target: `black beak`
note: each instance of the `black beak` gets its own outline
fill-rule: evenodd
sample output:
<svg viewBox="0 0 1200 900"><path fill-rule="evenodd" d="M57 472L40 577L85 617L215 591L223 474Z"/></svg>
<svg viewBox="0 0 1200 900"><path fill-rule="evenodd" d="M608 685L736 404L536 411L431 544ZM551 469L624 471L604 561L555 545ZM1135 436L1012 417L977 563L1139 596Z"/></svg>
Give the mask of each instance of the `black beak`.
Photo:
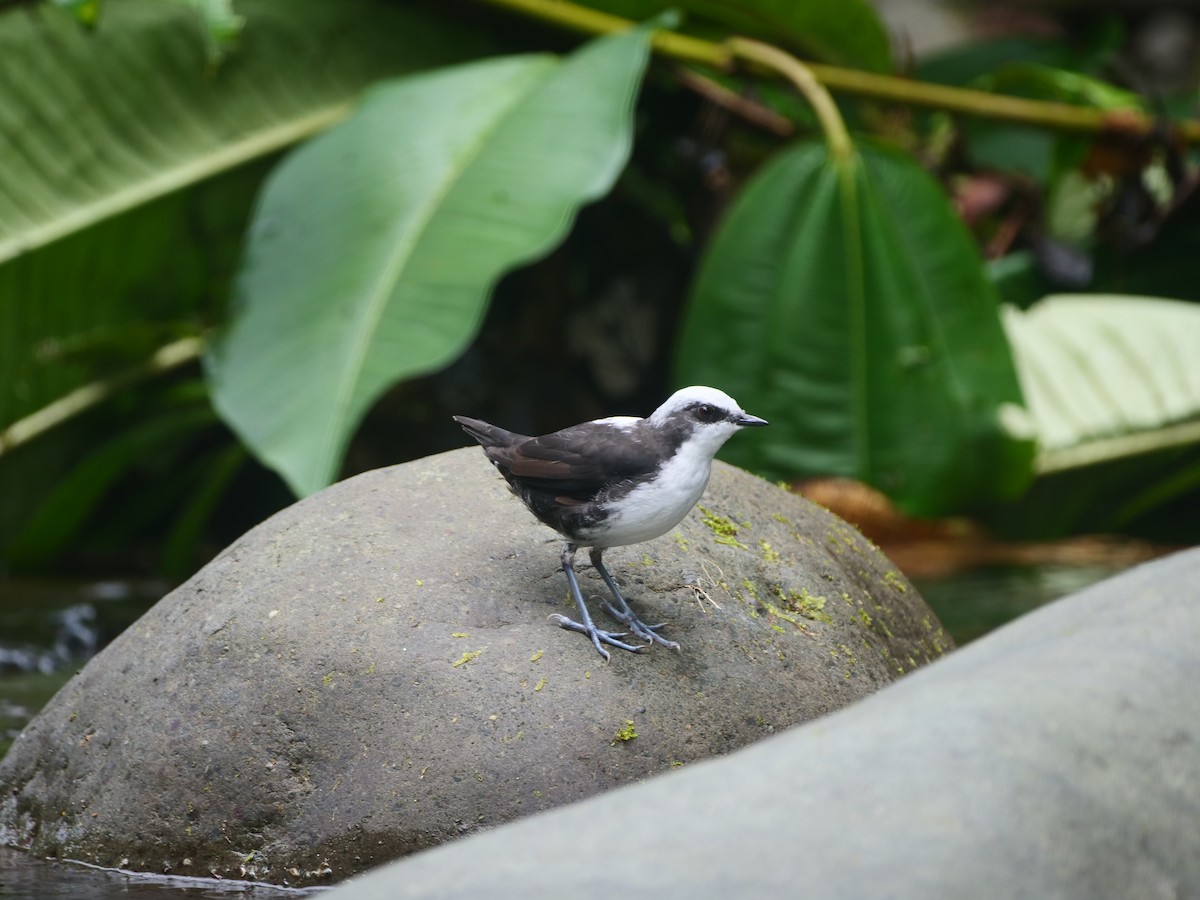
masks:
<svg viewBox="0 0 1200 900"><path fill-rule="evenodd" d="M761 427L769 424L766 420L755 416L744 413L736 419L736 424L740 427Z"/></svg>

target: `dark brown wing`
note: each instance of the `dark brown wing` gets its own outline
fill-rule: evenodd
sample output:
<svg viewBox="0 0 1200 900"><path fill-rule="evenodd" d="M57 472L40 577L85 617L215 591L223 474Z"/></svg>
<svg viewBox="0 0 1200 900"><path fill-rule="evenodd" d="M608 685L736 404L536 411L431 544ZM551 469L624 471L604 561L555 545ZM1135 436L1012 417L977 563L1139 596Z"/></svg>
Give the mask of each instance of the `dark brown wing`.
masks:
<svg viewBox="0 0 1200 900"><path fill-rule="evenodd" d="M509 478L530 489L555 495L559 502L589 501L606 488L625 480L651 474L659 467L662 457L643 429L624 429L605 424L585 423L561 431L527 440L508 447L489 449L487 454Z"/></svg>

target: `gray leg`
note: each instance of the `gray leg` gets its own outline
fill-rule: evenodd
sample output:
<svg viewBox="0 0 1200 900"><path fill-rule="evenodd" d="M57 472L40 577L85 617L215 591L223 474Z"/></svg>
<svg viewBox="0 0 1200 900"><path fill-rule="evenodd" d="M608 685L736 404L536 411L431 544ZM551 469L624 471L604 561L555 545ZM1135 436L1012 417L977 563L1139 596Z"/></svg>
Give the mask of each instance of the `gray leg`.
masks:
<svg viewBox="0 0 1200 900"><path fill-rule="evenodd" d="M567 542L562 550L561 561L570 589L580 611L582 623L576 622L563 615L555 613L550 616L563 628L587 635L606 662L610 660L610 655L601 644L605 644L634 653L640 652L641 648L630 645L619 640L625 633L613 633L597 629L592 620L581 592L573 565L577 545Z"/></svg>
<svg viewBox="0 0 1200 900"><path fill-rule="evenodd" d="M651 643L658 643L670 649L680 649L679 643L662 638L657 632L665 623L651 626L644 623L633 613L614 580L602 562L602 548L592 548L590 552L590 560L599 573L616 601L616 606L606 603L601 604L609 615L629 628L631 632Z"/></svg>

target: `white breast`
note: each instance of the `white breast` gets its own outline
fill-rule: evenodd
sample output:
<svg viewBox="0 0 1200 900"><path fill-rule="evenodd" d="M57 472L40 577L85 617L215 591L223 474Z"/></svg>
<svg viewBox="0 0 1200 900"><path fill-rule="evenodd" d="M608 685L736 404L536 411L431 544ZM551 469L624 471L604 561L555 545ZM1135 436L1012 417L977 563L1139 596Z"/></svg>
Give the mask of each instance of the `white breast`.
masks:
<svg viewBox="0 0 1200 900"><path fill-rule="evenodd" d="M686 444L659 472L657 478L637 487L619 501L616 507L586 545L604 548L627 545L649 540L666 533L683 519L700 498L708 482L711 470L712 454L704 447Z"/></svg>

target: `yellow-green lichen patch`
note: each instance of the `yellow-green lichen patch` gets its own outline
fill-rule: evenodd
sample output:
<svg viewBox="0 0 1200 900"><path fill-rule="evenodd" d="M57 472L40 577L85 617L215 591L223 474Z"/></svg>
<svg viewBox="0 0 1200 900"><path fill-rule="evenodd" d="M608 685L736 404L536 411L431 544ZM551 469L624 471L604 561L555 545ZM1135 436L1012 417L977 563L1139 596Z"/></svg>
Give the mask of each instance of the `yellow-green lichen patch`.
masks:
<svg viewBox="0 0 1200 900"><path fill-rule="evenodd" d="M745 579L742 583L750 596L757 600L760 598L756 587L754 583L748 579Z"/></svg>
<svg viewBox="0 0 1200 900"><path fill-rule="evenodd" d="M452 638L460 639L469 637L468 633L462 632L453 632L451 635Z"/></svg>
<svg viewBox="0 0 1200 900"><path fill-rule="evenodd" d="M872 623L872 619L865 609L858 609L858 617L865 627L870 628Z"/></svg>
<svg viewBox="0 0 1200 900"><path fill-rule="evenodd" d="M533 654L532 654L530 658L530 662L536 662L541 659L544 654L544 650L540 649Z"/></svg>
<svg viewBox="0 0 1200 900"><path fill-rule="evenodd" d="M759 548L762 553L763 557L766 562L776 562L780 559L780 554L772 548L771 544L764 539L760 539L758 543Z"/></svg>
<svg viewBox="0 0 1200 900"><path fill-rule="evenodd" d="M907 588L899 574L894 570L890 570L883 575L883 580L892 587L901 593L907 593Z"/></svg>
<svg viewBox="0 0 1200 900"><path fill-rule="evenodd" d="M614 746L619 742L627 742L637 738L638 734L635 729L633 720L626 720L623 726L619 729L610 743Z"/></svg>
<svg viewBox="0 0 1200 900"><path fill-rule="evenodd" d="M677 545L686 553L690 547L690 542L679 532L675 532L673 537Z"/></svg>
<svg viewBox="0 0 1200 900"><path fill-rule="evenodd" d="M459 659L452 663L452 666L456 668L463 666L480 656L483 651L482 650L466 651Z"/></svg>
<svg viewBox="0 0 1200 900"><path fill-rule="evenodd" d="M719 516L702 506L698 506L701 516L702 523L708 527L713 534L713 539L715 543L736 547L747 551L749 547L737 539L738 527L727 517Z"/></svg>
<svg viewBox="0 0 1200 900"><path fill-rule="evenodd" d="M805 587L798 591L787 591L779 584L775 589L775 593L786 608L808 619L828 624L832 621L830 615L825 612L826 597L811 594Z"/></svg>
<svg viewBox="0 0 1200 900"><path fill-rule="evenodd" d="M788 622L804 633L808 633L808 627L806 623L802 621L799 616L784 609L776 606L764 598L760 600L760 604L770 615ZM777 624L771 623L771 628L776 631L781 633L784 631ZM752 618L758 618L756 611L751 611Z"/></svg>
<svg viewBox="0 0 1200 900"><path fill-rule="evenodd" d="M777 512L772 514L772 518L776 521L786 526L791 527L792 525L791 521L785 516Z"/></svg>
<svg viewBox="0 0 1200 900"><path fill-rule="evenodd" d="M643 554L641 560L641 564L645 567L649 567L653 566L654 562L653 558L647 554Z"/></svg>
<svg viewBox="0 0 1200 900"><path fill-rule="evenodd" d="M535 692L539 692L546 686L547 682L547 678L543 675L533 689Z"/></svg>
<svg viewBox="0 0 1200 900"><path fill-rule="evenodd" d="M323 684L328 688L332 688L335 684L335 679L339 676L346 677L346 672L339 672L335 670L334 672L326 672L320 681Z"/></svg>

